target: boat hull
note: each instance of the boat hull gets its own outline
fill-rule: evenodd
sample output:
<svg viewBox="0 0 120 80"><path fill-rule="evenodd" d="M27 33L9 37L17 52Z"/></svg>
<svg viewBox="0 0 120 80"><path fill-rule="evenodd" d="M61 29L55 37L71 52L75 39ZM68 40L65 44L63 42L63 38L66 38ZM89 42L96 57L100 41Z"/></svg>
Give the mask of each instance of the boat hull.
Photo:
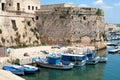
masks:
<svg viewBox="0 0 120 80"><path fill-rule="evenodd" d="M100 63L106 63L108 59L105 57L100 57L99 62Z"/></svg>
<svg viewBox="0 0 120 80"><path fill-rule="evenodd" d="M24 71L21 69L15 68L11 66L4 66L3 69L11 72L18 75L24 75Z"/></svg>
<svg viewBox="0 0 120 80"><path fill-rule="evenodd" d="M94 58L90 60L87 60L86 63L88 65L94 65L98 63L99 62L99 58L97 57Z"/></svg>
<svg viewBox="0 0 120 80"><path fill-rule="evenodd" d="M64 70L71 70L73 67L73 65L57 65L45 63L37 62L38 66L45 68L55 69Z"/></svg>
<svg viewBox="0 0 120 80"><path fill-rule="evenodd" d="M36 67L28 65L23 65L24 70L25 74L32 74L38 71L39 69Z"/></svg>

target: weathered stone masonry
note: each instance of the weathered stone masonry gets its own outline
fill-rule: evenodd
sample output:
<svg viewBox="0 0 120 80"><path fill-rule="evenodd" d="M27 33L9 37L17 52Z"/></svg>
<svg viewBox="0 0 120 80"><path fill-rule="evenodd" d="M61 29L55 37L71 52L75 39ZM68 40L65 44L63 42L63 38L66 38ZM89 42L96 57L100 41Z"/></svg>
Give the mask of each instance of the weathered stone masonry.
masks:
<svg viewBox="0 0 120 80"><path fill-rule="evenodd" d="M34 14L36 10L40 9L40 0L0 0L0 44L7 46L25 45L31 45L35 43L38 44L40 43L40 40L38 39L39 33L37 31L36 21L35 18L35 14Z"/></svg>
<svg viewBox="0 0 120 80"><path fill-rule="evenodd" d="M104 34L104 14L102 10L101 9L91 8L82 8L74 6L67 6L67 7L61 4L61 6L59 3L59 6L49 5L41 6L41 8L40 10L36 12L37 17L39 17L38 21L39 25L39 29L41 37L41 41L44 42L51 44L63 43L64 44L79 43L83 43L84 41L84 37L88 37L85 42L86 44L90 43L89 44L93 41L97 41L98 39L96 39L99 33L99 40L101 40L102 34L103 32ZM65 5L67 5L66 3Z"/></svg>

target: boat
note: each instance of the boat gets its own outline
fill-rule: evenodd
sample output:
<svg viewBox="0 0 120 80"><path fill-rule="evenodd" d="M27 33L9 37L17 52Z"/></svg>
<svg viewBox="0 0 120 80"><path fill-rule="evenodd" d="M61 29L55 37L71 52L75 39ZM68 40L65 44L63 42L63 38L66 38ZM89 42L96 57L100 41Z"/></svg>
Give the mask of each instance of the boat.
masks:
<svg viewBox="0 0 120 80"><path fill-rule="evenodd" d="M24 71L20 66L19 68L14 65L10 65L12 66L3 66L3 69L11 72L18 75L24 75Z"/></svg>
<svg viewBox="0 0 120 80"><path fill-rule="evenodd" d="M108 50L109 53L115 53L119 51L120 51L120 49L111 49L113 50Z"/></svg>
<svg viewBox="0 0 120 80"><path fill-rule="evenodd" d="M94 52L90 52L86 54L87 58L86 64L89 65L94 65L98 63L99 59L99 57L95 57Z"/></svg>
<svg viewBox="0 0 120 80"><path fill-rule="evenodd" d="M36 66L27 65L23 65L23 67L25 74L31 74L36 72L39 71L39 68L35 67Z"/></svg>
<svg viewBox="0 0 120 80"><path fill-rule="evenodd" d="M106 63L108 59L109 58L105 57L102 56L98 58L100 60L97 62L102 63Z"/></svg>
<svg viewBox="0 0 120 80"><path fill-rule="evenodd" d="M113 50L108 50L109 53L115 53L120 51L120 49L111 49Z"/></svg>
<svg viewBox="0 0 120 80"><path fill-rule="evenodd" d="M54 69L65 70L69 70L73 68L73 64L71 63L70 63L66 65L62 64L61 59L61 57L52 57L54 56L50 57L52 56L47 56L47 60L45 59L39 59L39 61L38 61L37 57L35 61L35 57L33 60L37 63L38 66L46 68Z"/></svg>
<svg viewBox="0 0 120 80"><path fill-rule="evenodd" d="M112 43L108 42L107 45L108 46L117 46L118 43Z"/></svg>
<svg viewBox="0 0 120 80"><path fill-rule="evenodd" d="M94 65L98 63L99 62L99 58L97 57L89 59L86 61L87 66L88 65Z"/></svg>
<svg viewBox="0 0 120 80"><path fill-rule="evenodd" d="M77 66L80 67L85 65L86 63L86 56L81 54L71 54L67 53L69 54L62 54L62 58L61 59L63 64L73 63L75 65L73 66Z"/></svg>

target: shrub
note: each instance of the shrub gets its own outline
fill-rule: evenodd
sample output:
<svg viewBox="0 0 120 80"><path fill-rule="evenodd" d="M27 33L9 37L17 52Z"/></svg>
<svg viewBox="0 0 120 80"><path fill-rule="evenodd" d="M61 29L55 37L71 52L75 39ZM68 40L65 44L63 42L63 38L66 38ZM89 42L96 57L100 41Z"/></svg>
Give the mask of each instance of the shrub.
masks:
<svg viewBox="0 0 120 80"><path fill-rule="evenodd" d="M20 61L21 60L17 59L13 61L14 64L18 64L19 66L20 62Z"/></svg>
<svg viewBox="0 0 120 80"><path fill-rule="evenodd" d="M5 42L5 40L2 36L1 40L4 44Z"/></svg>
<svg viewBox="0 0 120 80"><path fill-rule="evenodd" d="M78 14L78 17L82 16L84 14Z"/></svg>
<svg viewBox="0 0 120 80"><path fill-rule="evenodd" d="M0 29L0 34L2 34L2 29Z"/></svg>
<svg viewBox="0 0 120 80"><path fill-rule="evenodd" d="M23 32L23 38L25 38L25 34Z"/></svg>
<svg viewBox="0 0 120 80"><path fill-rule="evenodd" d="M102 10L100 9L98 9L96 13L96 15L100 16L101 14L102 16Z"/></svg>
<svg viewBox="0 0 120 80"><path fill-rule="evenodd" d="M27 25L30 26L31 26L31 22L29 21L27 21Z"/></svg>
<svg viewBox="0 0 120 80"><path fill-rule="evenodd" d="M40 43L36 40L34 41L33 42L34 45L38 45Z"/></svg>
<svg viewBox="0 0 120 80"><path fill-rule="evenodd" d="M17 31L19 29L15 26L13 26L14 31Z"/></svg>

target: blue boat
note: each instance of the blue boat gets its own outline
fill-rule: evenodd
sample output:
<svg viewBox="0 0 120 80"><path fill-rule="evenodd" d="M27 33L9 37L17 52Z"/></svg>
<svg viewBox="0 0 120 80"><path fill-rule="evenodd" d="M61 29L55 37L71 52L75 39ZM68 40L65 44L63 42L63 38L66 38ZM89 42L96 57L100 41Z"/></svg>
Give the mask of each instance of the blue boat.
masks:
<svg viewBox="0 0 120 80"><path fill-rule="evenodd" d="M81 54L62 54L62 58L61 59L63 64L73 63L75 65L73 66L77 66L80 67L85 65L86 63L86 56Z"/></svg>
<svg viewBox="0 0 120 80"><path fill-rule="evenodd" d="M10 66L3 66L3 69L11 72L18 75L24 75L24 70L22 68L18 68L12 65Z"/></svg>
<svg viewBox="0 0 120 80"><path fill-rule="evenodd" d="M38 68L34 66L27 65L23 65L23 67L25 74L32 74L40 70L38 69L40 68Z"/></svg>
<svg viewBox="0 0 120 80"><path fill-rule="evenodd" d="M60 56L50 55L49 56L48 55L46 59L40 59L36 58L35 60L35 58L33 59L37 64L38 66L46 68L54 69L65 70L69 70L73 68L73 64L71 63L70 63L66 65L62 64L61 59L61 57Z"/></svg>

